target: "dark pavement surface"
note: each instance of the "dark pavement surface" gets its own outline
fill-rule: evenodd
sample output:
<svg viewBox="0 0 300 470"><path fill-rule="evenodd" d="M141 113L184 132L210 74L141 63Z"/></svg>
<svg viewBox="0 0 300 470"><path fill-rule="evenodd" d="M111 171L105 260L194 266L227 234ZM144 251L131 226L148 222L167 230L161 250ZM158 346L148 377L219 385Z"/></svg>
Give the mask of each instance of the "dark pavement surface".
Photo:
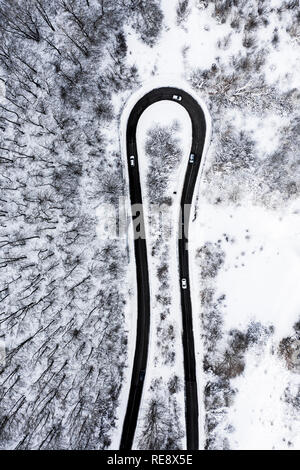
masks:
<svg viewBox="0 0 300 470"><path fill-rule="evenodd" d="M192 124L192 144L190 153L195 155L194 163L187 162L187 166L181 200L181 219L179 223L179 228L183 223L185 235L178 241L179 257L179 288L181 292L181 299L183 330L182 335L184 358L185 384L185 406L187 450L197 450L199 445L198 432L198 405L195 358L189 275L188 240L189 211L184 210L185 204L191 204L195 185L200 165L204 145L206 130L206 123L204 113L197 101L187 93L180 89L168 87L154 89L145 95L136 104L129 115L126 134L126 141L131 204L142 204L142 198L137 149L136 134L138 120L147 107L156 102L163 100L173 100L173 95L181 95L182 101L175 101L185 108L190 116ZM149 279L146 240L138 235L144 232L144 214L138 214L140 223L135 228L135 239L134 243L136 263L137 289L137 304L138 312L136 345L130 390L121 439L120 449L127 450L131 449L135 431L142 393L147 362L150 321L150 300ZM182 277L187 279L187 288L182 290L181 283ZM135 156L135 167L130 166L130 156Z"/></svg>

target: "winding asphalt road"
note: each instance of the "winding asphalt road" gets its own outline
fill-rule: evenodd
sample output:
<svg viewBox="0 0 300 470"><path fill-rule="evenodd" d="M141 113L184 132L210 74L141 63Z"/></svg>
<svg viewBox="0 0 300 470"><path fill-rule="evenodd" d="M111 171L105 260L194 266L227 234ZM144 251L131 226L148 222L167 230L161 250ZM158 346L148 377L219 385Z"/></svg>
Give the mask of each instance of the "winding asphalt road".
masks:
<svg viewBox="0 0 300 470"><path fill-rule="evenodd" d="M181 214L179 222L179 230L185 226L183 237L178 240L179 260L179 286L181 293L182 321L183 325L182 335L184 358L185 386L185 409L187 450L195 450L199 448L198 429L198 405L195 357L189 275L188 242L189 211L184 208L191 204L204 146L206 127L205 115L201 107L193 97L181 89L169 87L161 87L153 90L142 97L134 106L128 119L126 135L126 145L128 164L131 205L142 204L142 198L137 149L136 135L137 125L140 117L147 107L156 102L163 100L169 100L174 101L173 95L181 96L181 101L176 101L188 111L192 124L192 144L190 153L194 154L194 162L187 161L187 166L181 200ZM139 213L132 213L134 232L134 242L136 265L137 289L137 303L138 311L136 345L129 396L123 427L120 445L120 449L127 450L131 449L135 432L142 393L147 362L150 321L150 299L149 280L146 241L144 237L144 217L142 209ZM187 287L183 290L181 282L182 277L187 280ZM131 165L130 156L134 156L134 166Z"/></svg>

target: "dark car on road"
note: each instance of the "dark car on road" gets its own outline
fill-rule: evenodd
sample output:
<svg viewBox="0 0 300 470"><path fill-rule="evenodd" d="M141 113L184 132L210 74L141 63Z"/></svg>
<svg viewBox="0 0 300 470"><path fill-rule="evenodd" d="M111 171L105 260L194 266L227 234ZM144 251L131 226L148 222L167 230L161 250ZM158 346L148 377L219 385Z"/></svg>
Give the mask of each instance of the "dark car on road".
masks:
<svg viewBox="0 0 300 470"><path fill-rule="evenodd" d="M144 380L145 374L145 370L141 370L139 374L139 382L143 382Z"/></svg>

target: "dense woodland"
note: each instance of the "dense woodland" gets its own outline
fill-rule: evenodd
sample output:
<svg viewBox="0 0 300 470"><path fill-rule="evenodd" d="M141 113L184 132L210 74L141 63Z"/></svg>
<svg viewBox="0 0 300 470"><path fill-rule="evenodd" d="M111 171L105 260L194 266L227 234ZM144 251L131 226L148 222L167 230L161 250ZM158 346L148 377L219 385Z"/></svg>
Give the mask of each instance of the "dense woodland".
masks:
<svg viewBox="0 0 300 470"><path fill-rule="evenodd" d="M127 47L123 29L129 22L146 44L153 45L160 28L162 15L156 1L136 0L1 0L0 5L0 79L6 94L0 101L1 271L1 335L5 336L6 361L0 372L0 447L22 449L105 449L110 443L110 433L114 425L127 348L124 327L124 309L126 300L120 286L127 260L125 246L119 240L102 242L97 239L95 207L104 201L114 202L124 190L118 141L118 130L111 98L115 94L131 87L138 79L136 69L127 67L124 61ZM115 151L108 151L106 133L109 128L116 143Z"/></svg>

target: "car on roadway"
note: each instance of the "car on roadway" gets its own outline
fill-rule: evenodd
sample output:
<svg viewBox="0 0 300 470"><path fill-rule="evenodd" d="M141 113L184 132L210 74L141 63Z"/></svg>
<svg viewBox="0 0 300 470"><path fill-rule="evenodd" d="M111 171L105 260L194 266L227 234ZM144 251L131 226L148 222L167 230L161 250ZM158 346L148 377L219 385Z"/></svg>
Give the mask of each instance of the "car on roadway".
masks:
<svg viewBox="0 0 300 470"><path fill-rule="evenodd" d="M173 95L172 99L173 97L173 100L177 101L181 101L182 99L183 98L179 95Z"/></svg>
<svg viewBox="0 0 300 470"><path fill-rule="evenodd" d="M135 157L134 156L130 156L130 166L133 167L135 166Z"/></svg>
<svg viewBox="0 0 300 470"><path fill-rule="evenodd" d="M144 381L145 374L145 370L141 370L139 374L139 381L142 382Z"/></svg>
<svg viewBox="0 0 300 470"><path fill-rule="evenodd" d="M187 282L186 278L182 278L181 282L182 288L183 289L187 289Z"/></svg>
<svg viewBox="0 0 300 470"><path fill-rule="evenodd" d="M192 164L193 164L195 159L195 155L191 153L189 158L189 162Z"/></svg>

